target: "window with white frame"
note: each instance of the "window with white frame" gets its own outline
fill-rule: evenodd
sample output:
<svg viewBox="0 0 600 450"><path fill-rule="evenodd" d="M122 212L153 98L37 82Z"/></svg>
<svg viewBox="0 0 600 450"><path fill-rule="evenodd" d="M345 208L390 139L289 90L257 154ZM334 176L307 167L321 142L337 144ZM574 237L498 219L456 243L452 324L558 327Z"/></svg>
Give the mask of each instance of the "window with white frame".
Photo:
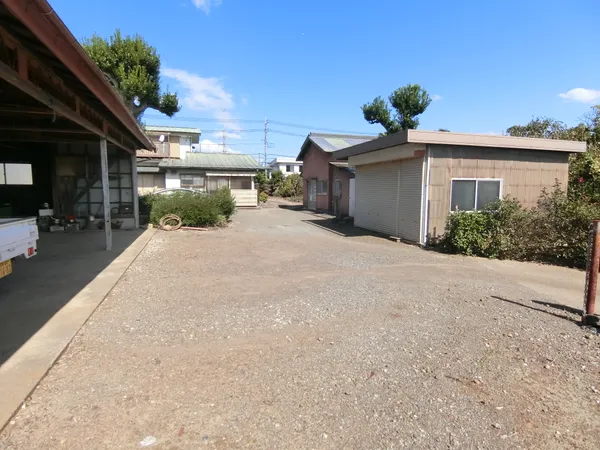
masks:
<svg viewBox="0 0 600 450"><path fill-rule="evenodd" d="M215 177L209 176L207 184L209 193L210 192L214 192L223 187L229 187L229 177Z"/></svg>
<svg viewBox="0 0 600 450"><path fill-rule="evenodd" d="M286 172L291 173L289 172L293 172L293 166L291 165L286 165Z"/></svg>
<svg viewBox="0 0 600 450"><path fill-rule="evenodd" d="M453 179L451 182L451 198L450 211L471 211L483 209L488 204L496 200L501 198L502 192L502 179Z"/></svg>
<svg viewBox="0 0 600 450"><path fill-rule="evenodd" d="M326 195L328 192L328 180L318 180L317 183L317 195Z"/></svg>
<svg viewBox="0 0 600 450"><path fill-rule="evenodd" d="M33 185L32 168L31 164L23 163L0 163L0 184L13 185Z"/></svg>
<svg viewBox="0 0 600 450"><path fill-rule="evenodd" d="M340 180L338 179L334 181L333 188L333 197L337 198L341 198L342 194L342 180Z"/></svg>
<svg viewBox="0 0 600 450"><path fill-rule="evenodd" d="M205 179L204 175L192 174L180 174L180 184L182 188L195 189L203 189L205 186Z"/></svg>

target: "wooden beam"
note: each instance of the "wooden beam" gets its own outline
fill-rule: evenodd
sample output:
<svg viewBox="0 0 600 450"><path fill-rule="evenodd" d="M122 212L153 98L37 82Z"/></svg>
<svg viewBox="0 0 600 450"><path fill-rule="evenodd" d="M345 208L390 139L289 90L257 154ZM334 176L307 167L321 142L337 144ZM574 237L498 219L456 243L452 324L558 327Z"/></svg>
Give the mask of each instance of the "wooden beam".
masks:
<svg viewBox="0 0 600 450"><path fill-rule="evenodd" d="M100 139L100 146L101 168L101 174L103 193L104 224L106 244L106 250L112 250L112 240L111 217L110 194L109 183L108 168L107 139Z"/></svg>
<svg viewBox="0 0 600 450"><path fill-rule="evenodd" d="M140 225L139 214L138 186L137 177L137 159L136 155L131 155L131 165L132 187L133 206L134 218L134 228L138 229Z"/></svg>
<svg viewBox="0 0 600 450"><path fill-rule="evenodd" d="M52 115L55 113L52 109L46 108L39 108L23 107L19 105L8 105L4 104L0 109L0 113L17 114L45 115Z"/></svg>
<svg viewBox="0 0 600 450"><path fill-rule="evenodd" d="M46 128L38 127L18 127L4 126L0 126L0 131L30 132L55 133L78 134L85 134L94 135L91 131L83 129L57 129L50 127Z"/></svg>
<svg viewBox="0 0 600 450"><path fill-rule="evenodd" d="M22 79L26 80L29 79L28 72L28 62L27 57L22 51L18 51L17 53L18 61L18 69L19 75Z"/></svg>
<svg viewBox="0 0 600 450"><path fill-rule="evenodd" d="M100 137L109 139L113 143L119 147L130 153L134 153L134 150L125 146L118 140L105 135L103 131L52 96L28 80L23 80L11 67L0 61L0 77L14 86L55 111L59 114L78 124L88 130Z"/></svg>

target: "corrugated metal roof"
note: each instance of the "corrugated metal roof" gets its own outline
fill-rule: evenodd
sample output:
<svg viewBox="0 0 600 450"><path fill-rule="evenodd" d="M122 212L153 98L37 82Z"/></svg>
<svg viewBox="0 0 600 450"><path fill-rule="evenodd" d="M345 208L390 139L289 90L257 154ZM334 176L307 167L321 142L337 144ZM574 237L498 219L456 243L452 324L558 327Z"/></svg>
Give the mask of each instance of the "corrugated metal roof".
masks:
<svg viewBox="0 0 600 450"><path fill-rule="evenodd" d="M164 126L151 125L147 125L143 128L148 132L163 132L170 133L193 134L201 134L201 130L197 128L182 127Z"/></svg>
<svg viewBox="0 0 600 450"><path fill-rule="evenodd" d="M301 148L300 152L296 159L301 162L311 142L313 143L323 151L329 153L360 144L374 139L378 136L360 135L345 135L321 133L309 133Z"/></svg>
<svg viewBox="0 0 600 450"><path fill-rule="evenodd" d="M169 168L188 168L211 169L217 170L224 169L232 169L253 170L262 168L258 163L255 158L249 155L238 154L198 153L187 153L185 159L166 159L160 162L160 167Z"/></svg>
<svg viewBox="0 0 600 450"><path fill-rule="evenodd" d="M310 139L324 151L327 152L331 152L351 146L360 144L374 139L377 136L363 136L341 135L324 135L311 133Z"/></svg>

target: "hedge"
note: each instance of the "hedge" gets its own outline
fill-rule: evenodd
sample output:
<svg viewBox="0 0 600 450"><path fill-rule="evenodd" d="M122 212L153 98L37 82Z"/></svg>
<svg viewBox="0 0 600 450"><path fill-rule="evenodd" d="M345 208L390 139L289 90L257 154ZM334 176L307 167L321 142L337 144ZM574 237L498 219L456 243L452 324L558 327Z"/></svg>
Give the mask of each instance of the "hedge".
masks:
<svg viewBox="0 0 600 450"><path fill-rule="evenodd" d="M162 217L167 214L175 214L180 217L184 226L201 227L219 226L225 224L235 212L236 208L235 200L230 191L226 186L211 194L199 192L193 192L177 191L167 194L144 196L144 203L149 205L150 213L150 223L157 224Z"/></svg>
<svg viewBox="0 0 600 450"><path fill-rule="evenodd" d="M451 213L448 217L444 234L437 244L442 250L453 253L494 258L542 262L573 267L584 268L586 264L589 227L592 220L600 217L600 205L576 198L570 198L557 184L552 191L543 190L536 208L526 209L516 200L508 198L490 204L480 211Z"/></svg>

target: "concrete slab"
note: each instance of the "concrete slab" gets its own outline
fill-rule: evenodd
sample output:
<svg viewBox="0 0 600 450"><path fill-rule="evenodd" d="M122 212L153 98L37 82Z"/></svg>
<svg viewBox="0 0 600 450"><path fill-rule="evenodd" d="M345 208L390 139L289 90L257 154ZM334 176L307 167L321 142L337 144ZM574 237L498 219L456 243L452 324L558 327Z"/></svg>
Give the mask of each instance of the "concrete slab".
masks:
<svg viewBox="0 0 600 450"><path fill-rule="evenodd" d="M0 299L0 338L3 361L0 371L0 429L3 428L69 344L75 335L107 295L157 231L149 229L145 231L122 231L114 233L115 246L111 252L103 251L104 234L96 232L73 234L42 234L39 247L39 256L16 265L14 274L1 281L2 295ZM32 333L32 326L37 330Z"/></svg>

